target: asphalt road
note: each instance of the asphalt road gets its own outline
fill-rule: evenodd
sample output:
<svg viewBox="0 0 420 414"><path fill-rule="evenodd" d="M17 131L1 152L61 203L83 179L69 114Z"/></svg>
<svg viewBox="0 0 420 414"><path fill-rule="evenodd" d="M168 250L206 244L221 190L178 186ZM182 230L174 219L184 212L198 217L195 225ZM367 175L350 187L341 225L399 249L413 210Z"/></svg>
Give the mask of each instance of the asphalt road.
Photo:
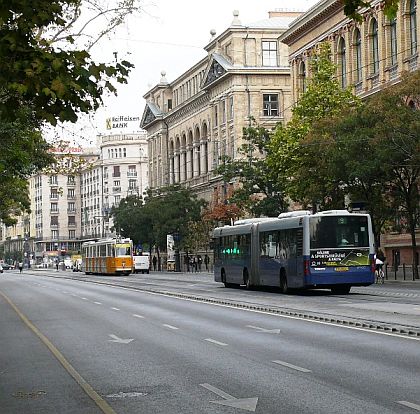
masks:
<svg viewBox="0 0 420 414"><path fill-rule="evenodd" d="M151 283L163 291L167 289L196 290L202 295L236 295L238 300L259 301L290 300L287 306L302 301L307 306L322 308L322 303L328 302L328 310L339 309L344 300L346 305L369 303L376 308L391 297L393 305L409 309L408 318L420 300L415 294L404 296L405 288L389 289L395 295L357 294L344 299L327 294L282 296L274 292L251 292L225 289L212 283L208 277L185 275L183 284L166 275L122 279L110 278L101 284L63 278L63 274L27 273L5 272L0 279L0 410L1 414L62 413L195 413L411 413L420 412L420 338L367 330L208 303L139 290L128 285ZM362 312L361 307L355 307L354 312ZM111 285L129 283L126 287ZM376 311L380 316L388 313ZM191 284L190 277L196 278Z"/></svg>

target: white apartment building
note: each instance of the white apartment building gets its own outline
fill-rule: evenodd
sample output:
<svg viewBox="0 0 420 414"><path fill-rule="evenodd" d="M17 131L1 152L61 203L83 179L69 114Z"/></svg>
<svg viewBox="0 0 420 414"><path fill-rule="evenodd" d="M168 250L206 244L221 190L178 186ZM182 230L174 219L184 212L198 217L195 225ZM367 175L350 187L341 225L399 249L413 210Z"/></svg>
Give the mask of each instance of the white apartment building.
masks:
<svg viewBox="0 0 420 414"><path fill-rule="evenodd" d="M141 196L148 189L148 164L146 131L140 133L130 134L118 134L98 136L99 157L92 168L84 170L81 175L82 221L82 238L96 237L112 235L116 233L109 215L111 208L119 203L124 198L130 195L136 195Z"/></svg>

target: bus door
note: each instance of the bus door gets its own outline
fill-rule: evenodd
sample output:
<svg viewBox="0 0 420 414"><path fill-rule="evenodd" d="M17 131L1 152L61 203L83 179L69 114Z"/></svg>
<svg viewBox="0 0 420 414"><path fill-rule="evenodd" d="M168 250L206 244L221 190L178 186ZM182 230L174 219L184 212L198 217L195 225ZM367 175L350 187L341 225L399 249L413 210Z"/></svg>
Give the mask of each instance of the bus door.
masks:
<svg viewBox="0 0 420 414"><path fill-rule="evenodd" d="M260 252L259 245L259 228L258 230L259 224L257 223L251 227L251 232L249 252L250 256L250 264L249 275L251 284L255 286L260 285L259 274L259 256Z"/></svg>

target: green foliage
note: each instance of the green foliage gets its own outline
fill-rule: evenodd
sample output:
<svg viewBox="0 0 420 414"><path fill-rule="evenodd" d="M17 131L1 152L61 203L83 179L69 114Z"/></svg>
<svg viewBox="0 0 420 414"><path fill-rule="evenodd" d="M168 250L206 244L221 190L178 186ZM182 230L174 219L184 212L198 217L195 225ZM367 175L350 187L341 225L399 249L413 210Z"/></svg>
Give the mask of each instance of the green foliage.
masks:
<svg viewBox="0 0 420 414"><path fill-rule="evenodd" d="M372 1L368 0L341 0L344 5L344 13L349 17L358 21L362 21L362 17L359 13L360 8L371 7ZM384 11L387 17L391 19L395 17L399 6L400 0L383 0L382 2L384 5Z"/></svg>
<svg viewBox="0 0 420 414"><path fill-rule="evenodd" d="M319 121L326 117L332 117L345 108L356 107L360 104L359 100L351 93L350 89L342 89L336 77L336 67L330 59L330 47L328 43L322 43L310 62L311 77L308 81L306 90L293 110L292 120L285 126L279 125L275 131L269 146L270 150L267 156L267 162L276 178L278 183L282 183L287 194L294 200L299 202L304 206L337 206L343 199L341 190L337 185L336 179L326 165L312 166L313 157L319 158L322 154L313 154L308 146L301 146L302 142L314 128ZM322 168L322 173L315 168ZM331 188L335 191L326 191Z"/></svg>
<svg viewBox="0 0 420 414"><path fill-rule="evenodd" d="M203 200L198 200L196 196L188 189L184 189L177 186L172 186L164 189L160 189L157 193L148 193L147 197L143 200L139 197L131 196L121 201L118 207L114 207L111 213L113 216L116 229L120 231L123 236L132 238L135 243L146 243L157 246L162 250L166 250L166 236L169 234L178 235L181 247L188 233L188 223L200 220L200 213L205 204Z"/></svg>
<svg viewBox="0 0 420 414"><path fill-rule="evenodd" d="M0 122L0 141L2 145L0 153L0 220L9 225L16 223L15 216L29 209L30 203L28 195L28 185L27 180L30 175L36 171L40 170L53 162L54 158L48 151L49 146L43 138L39 129L37 121L33 119L31 110L26 107L22 107L17 110L13 121L6 121Z"/></svg>
<svg viewBox="0 0 420 414"><path fill-rule="evenodd" d="M133 65L125 61L111 65L94 62L87 50L67 50L56 45L52 45L37 34L59 27L67 25L65 12L69 6L76 7L80 2L76 0L58 0L54 1L34 0L12 0L0 5L0 86L0 115L2 119L13 119L17 109L24 102L30 103L37 119L55 125L57 120L76 122L78 112L87 113L98 108L102 103L102 94L106 92L116 93L116 88L109 80L114 79L119 83L126 83L129 72Z"/></svg>
<svg viewBox="0 0 420 414"><path fill-rule="evenodd" d="M222 175L225 182L229 182L233 180L238 180L239 184L228 202L235 204L241 209L247 212L253 217L268 216L275 216L284 211L285 211L286 205L284 198L282 185L277 182L273 177L271 171L264 158L270 149L269 145L270 137L269 131L262 127L256 125L252 125L243 129L243 139L247 142L238 149L239 159L234 159L227 156L223 157L221 165L217 168L216 172Z"/></svg>

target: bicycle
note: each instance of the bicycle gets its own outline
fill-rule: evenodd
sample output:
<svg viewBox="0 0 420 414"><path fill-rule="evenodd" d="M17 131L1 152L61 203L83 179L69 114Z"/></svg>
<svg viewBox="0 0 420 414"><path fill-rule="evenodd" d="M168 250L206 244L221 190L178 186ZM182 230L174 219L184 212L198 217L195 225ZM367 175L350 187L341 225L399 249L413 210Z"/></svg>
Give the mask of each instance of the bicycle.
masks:
<svg viewBox="0 0 420 414"><path fill-rule="evenodd" d="M375 283L378 284L384 284L385 279L385 275L382 269L383 268L380 268L375 270Z"/></svg>

